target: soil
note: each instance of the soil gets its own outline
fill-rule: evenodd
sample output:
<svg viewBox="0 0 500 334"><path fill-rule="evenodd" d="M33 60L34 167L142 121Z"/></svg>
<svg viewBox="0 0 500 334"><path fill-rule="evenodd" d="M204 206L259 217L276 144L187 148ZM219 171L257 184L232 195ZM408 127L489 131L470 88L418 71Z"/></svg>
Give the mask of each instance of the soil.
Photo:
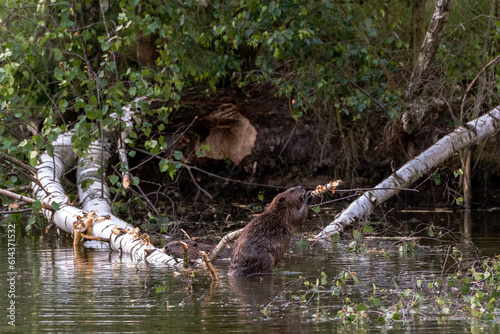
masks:
<svg viewBox="0 0 500 334"><path fill-rule="evenodd" d="M344 183L339 190L373 187L390 175L412 157L427 149L456 126L440 112L430 113L419 133L407 135L387 127L388 120L376 113L368 113L360 120L354 121L350 116L330 111L311 111L297 119L292 116L292 101L276 98L276 91L266 86L244 93L228 89L209 99L193 93L182 100L180 106L169 115L169 127L161 133L168 144L168 150L160 155L175 162L175 152L182 152L181 162L191 168L179 168L173 179L168 173L160 172L157 161L140 165L151 156L139 151L130 162L131 166L141 166L133 171L140 178L142 190L160 212L176 222L172 228L181 235L176 226L189 221L198 222L194 230L200 231L209 226L223 233L236 216L259 211L281 191L299 185L309 189L336 179L342 179ZM392 208L439 207L460 210L461 177L457 175L461 167L460 158L458 153L411 186L420 192L401 192L383 204ZM473 208L500 207L500 145L498 136L493 136L487 142L475 147L473 157L475 168L472 176L473 192ZM231 139L244 128L250 142L232 140L218 148L215 143L222 138L225 131ZM355 197L339 200L356 192L340 192L325 196L325 200L339 199L338 206L346 208ZM142 219L150 209L133 203L137 218ZM210 154L203 156L201 148L208 138L215 140L209 150ZM245 208L237 209L232 203L240 203ZM251 125L256 132L256 138L249 129ZM162 104L157 102L153 107L158 107Z"/></svg>

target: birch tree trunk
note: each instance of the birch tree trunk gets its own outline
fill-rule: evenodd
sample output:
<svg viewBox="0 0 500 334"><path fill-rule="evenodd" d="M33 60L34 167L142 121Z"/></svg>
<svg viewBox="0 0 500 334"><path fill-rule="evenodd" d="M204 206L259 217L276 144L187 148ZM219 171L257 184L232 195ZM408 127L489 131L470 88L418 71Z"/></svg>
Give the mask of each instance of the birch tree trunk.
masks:
<svg viewBox="0 0 500 334"><path fill-rule="evenodd" d="M426 4L427 0L412 0L412 30L413 66L414 70L417 66L420 53L420 50L422 46L425 35L425 16Z"/></svg>
<svg viewBox="0 0 500 334"><path fill-rule="evenodd" d="M414 101L421 92L422 88L425 84L425 80L428 75L438 49L442 35L448 19L451 8L451 4L452 0L437 0L435 10L418 56L418 59L413 71L405 93L404 100L412 103L409 110L404 113L402 117L403 128L405 132L412 133L417 128L419 123L425 115L427 107L422 105L422 101Z"/></svg>
<svg viewBox="0 0 500 334"><path fill-rule="evenodd" d="M72 146L71 138L73 133L69 132L61 135L53 144L54 149L52 157L47 153L41 154L41 163L35 168L40 184L32 183L33 195L42 202L55 203L58 208L54 213L50 210L42 209L43 214L63 231L76 235L81 232L74 226L81 225L82 217L96 217L91 219L88 230L92 238L98 239L109 246L113 250L117 250L129 254L134 259L156 264L161 264L171 267L183 266L181 262L164 253L150 244L147 235L139 235L140 230L111 214L109 190L106 184L105 171L111 151L110 133L106 133L102 143L96 141L90 146L88 156L79 160L77 171L78 191L82 209L73 206L65 194L61 181L66 171L77 164L77 155ZM81 188L83 180L89 180L91 184L85 189ZM96 214L87 214L92 211Z"/></svg>
<svg viewBox="0 0 500 334"><path fill-rule="evenodd" d="M59 136L57 140L52 144L54 148L52 157L47 153L42 154L40 158L41 162L36 168L36 172L40 185L32 182L33 196L43 202L51 203L55 203L59 206L59 210L53 212L49 210L42 209L42 212L48 220L54 223L61 229L70 233L73 231L73 222L77 220L77 216L81 214L81 210L71 206L63 188L61 184L61 180L65 172L75 165L77 156L72 147L71 139L72 133L68 132Z"/></svg>
<svg viewBox="0 0 500 334"><path fill-rule="evenodd" d="M438 142L415 158L408 162L392 175L376 186L375 188L403 188L407 187L427 173L434 167L448 159L455 152L469 145L475 144L491 135L500 128L500 105L486 114L474 120L467 123L466 127L460 127L442 138ZM365 193L355 201L347 208L331 223L322 231L317 236L318 239L326 239L329 235L340 232L343 227L364 218L370 214L374 207L382 203L397 193L397 190L372 190Z"/></svg>

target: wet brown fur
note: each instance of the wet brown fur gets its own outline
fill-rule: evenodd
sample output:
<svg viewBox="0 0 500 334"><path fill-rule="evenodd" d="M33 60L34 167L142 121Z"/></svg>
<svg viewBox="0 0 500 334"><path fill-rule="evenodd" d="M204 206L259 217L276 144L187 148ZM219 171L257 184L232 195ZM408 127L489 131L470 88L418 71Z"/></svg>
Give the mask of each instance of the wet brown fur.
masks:
<svg viewBox="0 0 500 334"><path fill-rule="evenodd" d="M200 250L204 251L208 254L215 246L207 244L201 243L191 240L181 240L188 245L188 255L190 262L195 261L200 258L199 252ZM170 255L176 258L183 258L183 249L180 241L173 241L164 246L164 250L166 254ZM220 259L230 258L232 254L233 248L231 247L226 247L218 257Z"/></svg>
<svg viewBox="0 0 500 334"><path fill-rule="evenodd" d="M293 235L304 222L307 218L310 196L302 187L295 187L277 195L268 207L265 212L253 219L244 229L235 243L232 257L228 274L234 276L247 276L255 274L271 274L273 269L283 256Z"/></svg>

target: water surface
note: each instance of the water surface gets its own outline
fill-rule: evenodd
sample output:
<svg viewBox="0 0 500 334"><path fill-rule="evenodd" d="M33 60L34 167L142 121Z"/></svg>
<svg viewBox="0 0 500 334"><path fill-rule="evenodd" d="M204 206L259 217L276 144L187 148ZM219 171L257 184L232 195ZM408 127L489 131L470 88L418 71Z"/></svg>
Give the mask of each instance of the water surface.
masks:
<svg viewBox="0 0 500 334"><path fill-rule="evenodd" d="M187 273L133 262L128 256L106 250L74 250L70 240L53 238L18 236L15 242L16 251L14 272L9 268L7 231L2 227L0 238L0 280L2 320L0 332L11 331L28 333L49 332L97 332L120 333L157 332L255 332L294 333L355 331L354 327L346 327L334 318L346 296L359 303L362 294L354 288L346 295L330 299L328 307L319 308L319 302L313 298L306 304L294 303L295 294L303 293L304 281L316 282L323 271L329 279L336 277L341 270L354 271L365 286L375 285L377 289L389 289L414 284L414 279L441 274L448 245L425 238L420 240L420 244L440 246L432 250L408 256L392 251L388 256L378 252L362 252L358 254L346 252L344 243L324 247L295 239L284 260L277 266L275 275L268 277L234 278L227 277L227 262L216 265L221 280L215 283L203 269ZM475 256L476 249L465 239L470 238L482 255L493 256L500 253L500 213L473 214L472 221L464 224L463 214L399 213L386 220L397 222L399 231L416 231L421 225L430 223L453 231L457 247L462 247L464 254ZM363 332L442 332L465 333L479 330L466 320L440 322L434 319L400 322L384 327L372 322L357 329ZM7 325L11 299L15 301L15 327ZM495 332L500 328L492 323L481 327L480 332ZM15 298L9 298L10 284L8 278L15 276ZM312 220L306 228L312 230L323 222ZM318 305L318 312L329 313L320 317L313 310Z"/></svg>

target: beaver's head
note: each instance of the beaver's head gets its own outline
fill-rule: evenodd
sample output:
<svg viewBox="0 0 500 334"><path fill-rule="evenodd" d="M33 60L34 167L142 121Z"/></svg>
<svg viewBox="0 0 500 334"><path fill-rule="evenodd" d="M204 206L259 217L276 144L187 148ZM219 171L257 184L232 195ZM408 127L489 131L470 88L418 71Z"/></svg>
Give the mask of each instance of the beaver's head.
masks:
<svg viewBox="0 0 500 334"><path fill-rule="evenodd" d="M297 209L301 208L308 193L306 191L301 185L297 187L291 188L277 195L273 200L269 207L270 208L280 208Z"/></svg>

